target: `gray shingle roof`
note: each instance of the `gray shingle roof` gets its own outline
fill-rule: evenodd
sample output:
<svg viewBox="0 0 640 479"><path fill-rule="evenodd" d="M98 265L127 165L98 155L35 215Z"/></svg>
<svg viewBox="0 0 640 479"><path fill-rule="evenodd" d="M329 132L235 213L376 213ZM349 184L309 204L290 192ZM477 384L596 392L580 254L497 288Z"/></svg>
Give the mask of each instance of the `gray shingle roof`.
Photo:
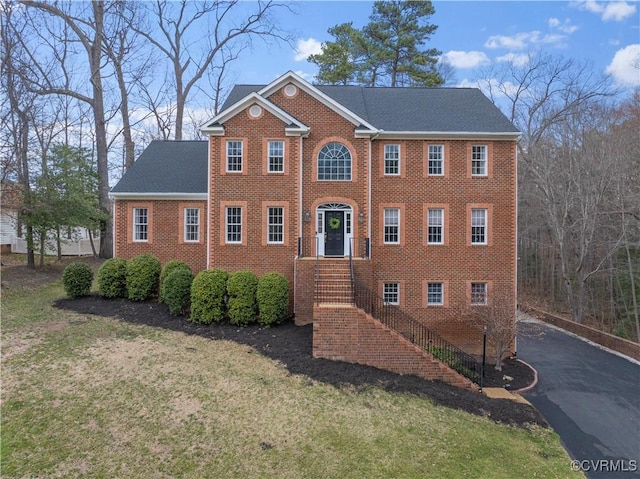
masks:
<svg viewBox="0 0 640 479"><path fill-rule="evenodd" d="M179 193L208 193L207 181L208 141L172 141L154 140L147 147L140 156L112 189L111 193L158 193L162 194Z"/></svg>
<svg viewBox="0 0 640 479"><path fill-rule="evenodd" d="M316 88L378 129L387 131L406 132L439 132L514 133L518 131L502 113L478 88L402 88L318 85ZM229 107L250 93L259 91L264 85L236 85L230 93L222 109Z"/></svg>

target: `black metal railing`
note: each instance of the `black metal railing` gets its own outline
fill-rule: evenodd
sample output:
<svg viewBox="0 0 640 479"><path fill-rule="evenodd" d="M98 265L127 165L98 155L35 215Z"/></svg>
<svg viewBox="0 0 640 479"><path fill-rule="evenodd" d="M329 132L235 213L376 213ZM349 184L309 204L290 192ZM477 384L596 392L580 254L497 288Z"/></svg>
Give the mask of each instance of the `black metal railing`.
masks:
<svg viewBox="0 0 640 479"><path fill-rule="evenodd" d="M318 237L314 236L298 237L298 249L297 253L299 258L307 258L316 256L318 252ZM349 243L349 247L353 257L366 258L370 258L370 238L361 238L351 237ZM344 254L345 257L350 253L346 250Z"/></svg>
<svg viewBox="0 0 640 479"><path fill-rule="evenodd" d="M480 383L483 365L472 356L443 338L397 306L385 303L382 299L370 290L352 279L353 283L354 299L355 306L364 311L391 329L395 331L451 368L475 383Z"/></svg>

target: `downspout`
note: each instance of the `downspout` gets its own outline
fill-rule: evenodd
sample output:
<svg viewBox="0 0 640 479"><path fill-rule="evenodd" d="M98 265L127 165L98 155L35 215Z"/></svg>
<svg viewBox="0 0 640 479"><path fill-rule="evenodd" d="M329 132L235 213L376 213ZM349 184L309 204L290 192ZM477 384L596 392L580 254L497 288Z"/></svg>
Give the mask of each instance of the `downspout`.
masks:
<svg viewBox="0 0 640 479"><path fill-rule="evenodd" d="M302 241L303 227L303 195L302 191L303 179L303 135L300 135L299 140L299 176L298 180L299 182L298 186L299 190L298 199L298 236L300 242ZM299 259L299 251L297 251L294 261L294 265L293 292L294 296L293 313L295 317L296 311L296 307L297 305L295 300L297 291L297 263L296 259ZM302 243L300 246L303 247Z"/></svg>
<svg viewBox="0 0 640 479"><path fill-rule="evenodd" d="M211 144L212 138L209 134L207 144L208 148L208 152L207 154L208 158L207 173L207 227L206 250L206 269L210 269L211 267L210 249L211 245L211 237L212 233L211 228L211 217L212 213L211 206L211 183L212 179L211 174Z"/></svg>
<svg viewBox="0 0 640 479"><path fill-rule="evenodd" d="M371 251L373 242L371 237L372 223L372 179L372 155L373 141L378 138L379 134L375 134L375 135L369 138L368 166L368 170L367 203L367 236L369 239L369 259L371 259Z"/></svg>
<svg viewBox="0 0 640 479"><path fill-rule="evenodd" d="M113 253L113 257L117 259L117 253L116 230L116 201L114 198L112 206L112 235ZM91 230L89 230L89 235L91 239L93 234ZM127 230L125 227L125 235Z"/></svg>
<svg viewBox="0 0 640 479"><path fill-rule="evenodd" d="M514 274L514 311L517 317L518 299L518 225L518 150L517 139L514 143L515 154L514 177L515 205L514 212L515 210L514 225L514 240L515 244L514 251L515 256L514 261L515 261ZM514 356L517 356L517 335L515 335L515 322L516 318L514 316Z"/></svg>

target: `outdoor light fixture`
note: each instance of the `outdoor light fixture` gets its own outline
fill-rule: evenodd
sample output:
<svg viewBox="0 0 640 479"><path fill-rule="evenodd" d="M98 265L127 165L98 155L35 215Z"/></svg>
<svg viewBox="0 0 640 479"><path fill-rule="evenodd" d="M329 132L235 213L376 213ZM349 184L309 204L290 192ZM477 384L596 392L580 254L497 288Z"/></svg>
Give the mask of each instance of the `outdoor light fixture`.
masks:
<svg viewBox="0 0 640 479"><path fill-rule="evenodd" d="M363 223L364 221L364 214L363 212L359 212L358 217L358 219L359 223Z"/></svg>
<svg viewBox="0 0 640 479"><path fill-rule="evenodd" d="M311 220L311 215L309 211L306 211L304 214L304 221L306 222L310 222Z"/></svg>

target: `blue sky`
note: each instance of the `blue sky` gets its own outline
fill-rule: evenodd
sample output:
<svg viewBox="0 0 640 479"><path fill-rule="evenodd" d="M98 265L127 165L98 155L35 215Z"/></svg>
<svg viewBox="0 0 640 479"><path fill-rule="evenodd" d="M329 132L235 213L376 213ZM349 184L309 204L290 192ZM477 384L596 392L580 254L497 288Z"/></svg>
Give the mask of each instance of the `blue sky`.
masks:
<svg viewBox="0 0 640 479"><path fill-rule="evenodd" d="M439 27L428 46L441 50L444 56L455 68L455 85L470 85L479 68L492 61L517 60L528 53L542 50L553 54L590 62L595 71L610 74L614 82L625 90L640 86L640 15L638 2L622 1L597 2L590 1L433 1L435 12L430 21ZM314 65L306 61L308 54L318 52L321 43L332 39L327 32L328 27L351 20L357 28L367 23L374 2L366 1L302 1L295 4L296 14L282 14L278 19L282 25L291 24L297 33L295 47L255 44L252 52L246 52L241 61L235 65L234 79L236 83L268 83L289 69L312 81L317 70Z"/></svg>

